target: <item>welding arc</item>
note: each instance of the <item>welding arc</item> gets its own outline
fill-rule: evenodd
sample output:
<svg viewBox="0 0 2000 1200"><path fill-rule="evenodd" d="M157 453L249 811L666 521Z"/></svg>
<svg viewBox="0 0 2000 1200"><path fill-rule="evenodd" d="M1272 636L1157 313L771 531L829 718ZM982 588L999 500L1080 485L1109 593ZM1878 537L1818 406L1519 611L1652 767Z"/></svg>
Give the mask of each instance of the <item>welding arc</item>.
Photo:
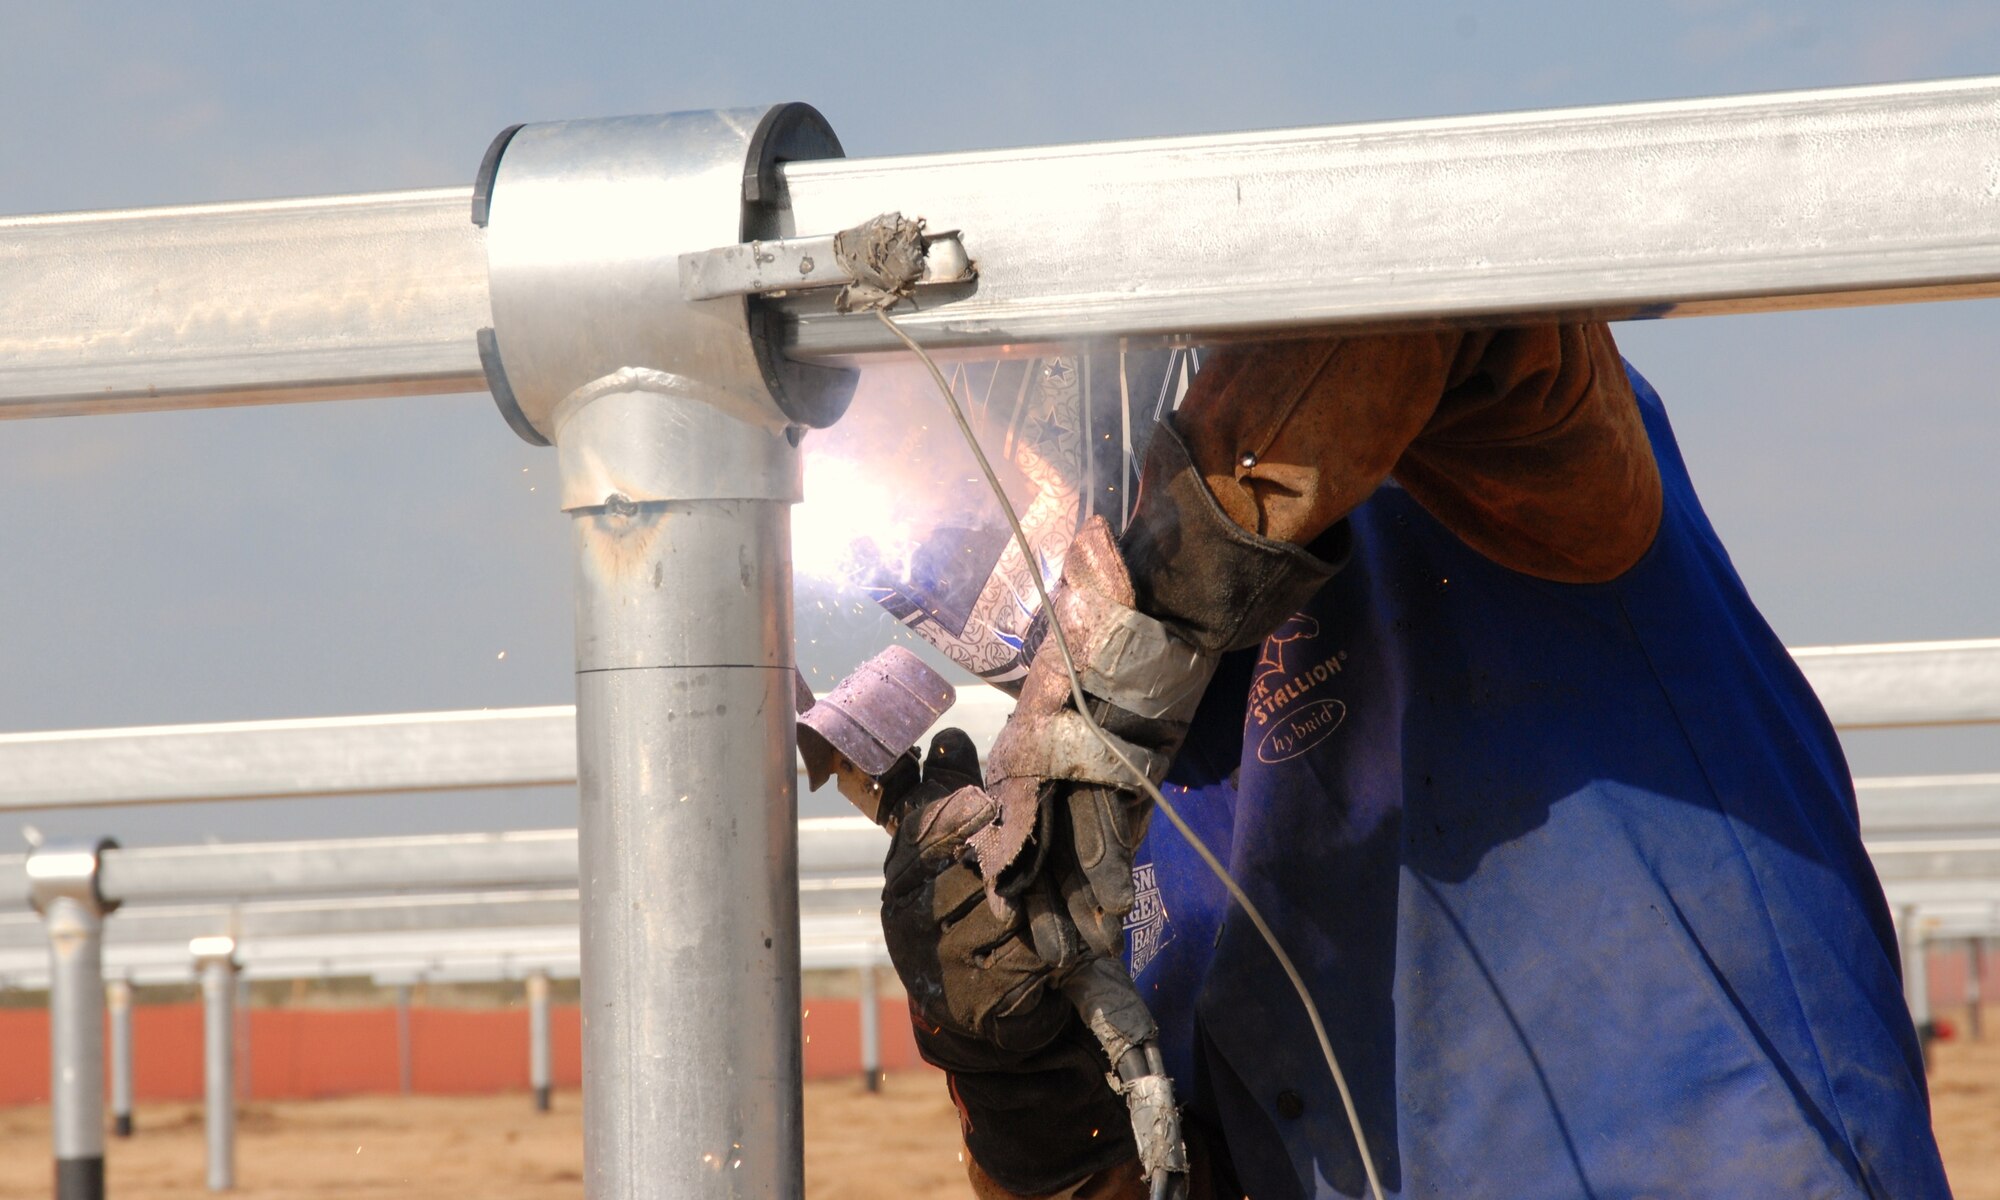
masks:
<svg viewBox="0 0 2000 1200"><path fill-rule="evenodd" d="M926 366L1003 512L1025 562L1043 612L1049 615L1048 629L1066 669L1075 707L1085 724L1167 818L1243 910L1284 971L1305 1010L1339 1096L1374 1200L1383 1200L1382 1186L1348 1084L1337 1060L1318 1007L1300 973L1259 910L1217 857L1146 775L1092 718L1071 651L1046 587L1040 564L1028 541L1017 514L954 393L931 356L882 309L873 310L880 322Z"/></svg>

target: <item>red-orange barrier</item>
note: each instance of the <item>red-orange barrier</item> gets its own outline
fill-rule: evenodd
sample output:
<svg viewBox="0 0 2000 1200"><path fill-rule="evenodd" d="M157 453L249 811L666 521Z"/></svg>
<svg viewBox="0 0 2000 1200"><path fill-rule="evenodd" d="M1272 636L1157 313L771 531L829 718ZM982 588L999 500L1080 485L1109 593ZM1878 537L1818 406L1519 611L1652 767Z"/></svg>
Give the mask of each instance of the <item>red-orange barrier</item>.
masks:
<svg viewBox="0 0 2000 1200"><path fill-rule="evenodd" d="M249 1096L264 1099L307 1099L360 1093L394 1093L401 1087L395 1009L260 1008L250 1011ZM411 1010L412 1088L420 1094L474 1094L526 1089L529 1085L527 1010L474 1010L415 1007ZM199 1004L134 1006L134 1087L138 1100L194 1100L202 1096L202 1018ZM43 1010L0 1010L0 1106L47 1103L50 1071L47 1016ZM802 1017L806 1077L836 1077L860 1072L860 1034L857 1001L833 999L810 1001ZM552 1075L558 1089L580 1084L580 1016L575 1006L551 1007ZM881 1006L881 1046L885 1071L919 1066L903 1001L886 999Z"/></svg>

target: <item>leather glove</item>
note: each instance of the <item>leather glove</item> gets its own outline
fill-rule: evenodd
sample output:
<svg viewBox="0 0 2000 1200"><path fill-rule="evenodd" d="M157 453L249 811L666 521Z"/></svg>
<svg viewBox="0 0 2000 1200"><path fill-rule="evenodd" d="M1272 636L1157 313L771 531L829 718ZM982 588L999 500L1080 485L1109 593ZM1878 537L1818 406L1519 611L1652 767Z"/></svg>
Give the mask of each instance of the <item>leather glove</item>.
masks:
<svg viewBox="0 0 2000 1200"><path fill-rule="evenodd" d="M969 839L992 823L999 807L979 786L978 753L964 732L949 728L936 736L920 770L899 768L884 776L884 804L894 830L885 868L882 919L890 957L909 993L918 1048L925 1060L949 1073L968 1149L981 1170L1009 1191L1028 1196L1049 1193L1124 1162L1136 1155L1125 1102L1107 1086L1105 1054L1057 986L1058 972L1033 949L1020 908L988 904L986 884L970 861Z"/></svg>
<svg viewBox="0 0 2000 1200"><path fill-rule="evenodd" d="M1346 560L1345 526L1317 546L1335 552L1331 562L1298 546L1249 533L1222 512L1170 423L1157 427L1143 466L1140 500L1126 534L1115 541L1101 517L1090 520L1072 543L1051 606L1067 639L1093 718L1154 784L1165 775L1221 653L1256 644L1305 603ZM1065 971L1089 957L1122 955L1124 918L1133 907L1132 859L1146 831L1152 803L1076 713L1067 669L1052 634L1038 645L1015 712L994 747L986 778L999 810L997 823L972 836L982 872L998 897L1025 908L1035 947L1045 961Z"/></svg>

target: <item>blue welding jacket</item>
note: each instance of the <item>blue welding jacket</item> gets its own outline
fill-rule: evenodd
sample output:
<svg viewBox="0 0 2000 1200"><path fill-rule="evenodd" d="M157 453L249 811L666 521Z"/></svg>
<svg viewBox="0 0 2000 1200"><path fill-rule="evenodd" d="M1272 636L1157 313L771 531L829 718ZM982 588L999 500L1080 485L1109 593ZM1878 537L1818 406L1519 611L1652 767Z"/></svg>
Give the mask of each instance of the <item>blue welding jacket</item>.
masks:
<svg viewBox="0 0 2000 1200"><path fill-rule="evenodd" d="M1890 916L1859 836L1853 788L1832 726L1789 655L1754 607L1695 497L1658 396L1632 376L1664 482L1664 514L1657 540L1637 566L1606 585L1556 585L1502 568L1470 549L1394 484L1385 485L1353 515L1354 561L1263 647L1226 660L1175 766L1167 792L1266 914L1316 996L1389 1194L1451 1197L1946 1196L1917 1041L1905 1006ZM1158 1018L1179 1095L1222 1132L1243 1185L1256 1200L1366 1195L1353 1138L1301 1004L1257 933L1168 823L1156 818L1139 856L1140 903L1127 927L1135 976Z"/></svg>

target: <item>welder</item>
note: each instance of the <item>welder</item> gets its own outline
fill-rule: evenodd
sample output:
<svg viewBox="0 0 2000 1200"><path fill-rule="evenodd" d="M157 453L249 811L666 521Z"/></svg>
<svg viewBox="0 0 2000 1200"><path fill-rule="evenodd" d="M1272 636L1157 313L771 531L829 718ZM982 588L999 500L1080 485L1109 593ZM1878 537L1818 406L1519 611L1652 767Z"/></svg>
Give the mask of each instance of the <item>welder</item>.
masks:
<svg viewBox="0 0 2000 1200"><path fill-rule="evenodd" d="M1215 349L1145 449L1139 499L1122 531L1093 518L1071 543L1055 601L1096 719L1148 771L1265 915L1319 1008L1385 1193L1409 1196L1945 1196L1918 1045L1902 996L1893 926L1859 835L1853 786L1829 719L1753 604L1697 501L1659 399L1597 323L1302 339ZM1032 651L1020 706L983 765L962 736L943 735L900 791L882 919L925 1058L949 1073L977 1196L1143 1197L1125 1104L1107 1083L1105 1054L1050 981L1089 957L1122 955L1153 1015L1183 1112L1197 1197L1364 1196L1361 1151L1307 1017L1271 949L1179 834L1079 736L1063 666L1045 635Z"/></svg>

